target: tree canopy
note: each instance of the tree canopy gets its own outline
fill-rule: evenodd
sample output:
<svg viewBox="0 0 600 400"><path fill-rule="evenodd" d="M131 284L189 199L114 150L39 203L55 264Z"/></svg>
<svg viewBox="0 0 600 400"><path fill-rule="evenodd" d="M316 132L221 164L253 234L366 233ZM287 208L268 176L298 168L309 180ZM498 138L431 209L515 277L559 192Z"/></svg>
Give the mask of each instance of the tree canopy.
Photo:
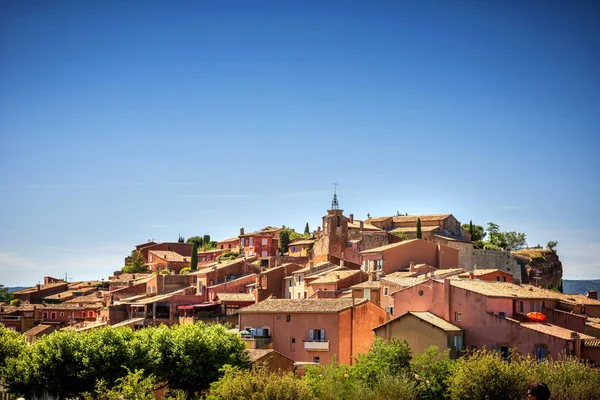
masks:
<svg viewBox="0 0 600 400"><path fill-rule="evenodd" d="M304 235L310 235L310 231L308 222L307 221L305 227L304 231Z"/></svg>
<svg viewBox="0 0 600 400"><path fill-rule="evenodd" d="M546 246L547 249L553 251L555 251L556 246L557 248L558 242L556 241L549 241Z"/></svg>
<svg viewBox="0 0 600 400"><path fill-rule="evenodd" d="M421 221L420 218L417 218L416 233L416 238L421 239L422 239Z"/></svg>
<svg viewBox="0 0 600 400"><path fill-rule="evenodd" d="M281 254L289 252L288 251L288 246L291 241L290 235L290 231L287 229L283 229L283 230L279 232L279 251Z"/></svg>
<svg viewBox="0 0 600 400"><path fill-rule="evenodd" d="M471 240L474 242L480 241L482 240L486 237L486 233L483 227L484 226L477 225L472 223L472 221L468 224L463 224L461 225L462 229L469 232L471 236Z"/></svg>
<svg viewBox="0 0 600 400"><path fill-rule="evenodd" d="M193 243L191 258L190 263L190 269L193 271L197 270L198 262L198 245L195 243Z"/></svg>
<svg viewBox="0 0 600 400"><path fill-rule="evenodd" d="M143 255L135 250L133 250L130 255L126 260L126 265L122 268L122 272L127 273L139 273L148 272L148 268L145 262Z"/></svg>

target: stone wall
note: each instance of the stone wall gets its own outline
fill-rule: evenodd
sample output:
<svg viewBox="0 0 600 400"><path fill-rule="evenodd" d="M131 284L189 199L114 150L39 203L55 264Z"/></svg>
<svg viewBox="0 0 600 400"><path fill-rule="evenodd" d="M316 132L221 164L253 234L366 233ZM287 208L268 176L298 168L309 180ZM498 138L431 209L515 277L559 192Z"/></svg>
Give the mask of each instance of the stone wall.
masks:
<svg viewBox="0 0 600 400"><path fill-rule="evenodd" d="M508 251L485 250L473 248L472 244L464 242L458 242L448 241L447 246L459 249L459 267L469 271L476 269L497 269L512 274L514 283L522 283L522 278L521 267L514 256Z"/></svg>

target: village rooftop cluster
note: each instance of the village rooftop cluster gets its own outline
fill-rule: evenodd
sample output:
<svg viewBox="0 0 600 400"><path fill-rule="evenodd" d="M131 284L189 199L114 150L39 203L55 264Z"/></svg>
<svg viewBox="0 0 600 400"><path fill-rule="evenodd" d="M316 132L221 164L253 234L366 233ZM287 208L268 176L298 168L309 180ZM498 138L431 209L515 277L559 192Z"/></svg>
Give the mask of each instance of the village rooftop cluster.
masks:
<svg viewBox="0 0 600 400"><path fill-rule="evenodd" d="M600 363L600 302L593 291L585 295L564 294L524 283L523 270L510 252L475 249L469 235L452 214L380 217L359 220L342 212L335 196L331 208L322 219L322 226L308 236L291 240L286 254L279 251L279 234L283 228L268 227L250 233L241 228L238 235L218 242L215 250L198 249L198 268L181 274L181 270L190 266L193 244L147 242L135 246L151 273L115 273L106 280L75 282L46 277L44 283L13 293L22 302L18 307L0 303L0 323L23 334L30 344L43 335L59 329L85 331L107 326L139 329L145 326L191 324L200 321L231 324L246 344L255 361L269 354L281 367L330 362L335 355L338 362L350 364L358 353L366 352L376 337L405 339L416 353L432 345L449 350L453 358L484 346L510 358L510 349L541 359L569 354L596 363ZM219 257L225 253L239 253L232 260ZM542 316L543 321L531 319L531 313Z"/></svg>

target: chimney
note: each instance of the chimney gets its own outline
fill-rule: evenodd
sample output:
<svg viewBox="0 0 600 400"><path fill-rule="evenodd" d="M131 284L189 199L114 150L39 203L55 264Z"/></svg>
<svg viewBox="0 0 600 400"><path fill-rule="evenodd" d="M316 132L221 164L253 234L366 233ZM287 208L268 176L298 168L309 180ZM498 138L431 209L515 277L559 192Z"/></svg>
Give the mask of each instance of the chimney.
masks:
<svg viewBox="0 0 600 400"><path fill-rule="evenodd" d="M364 226L364 222L362 220L361 222L360 220L359 225L360 230L363 230Z"/></svg>
<svg viewBox="0 0 600 400"><path fill-rule="evenodd" d="M36 284L36 290L39 291L40 291L41 287L41 285L40 284Z"/></svg>
<svg viewBox="0 0 600 400"><path fill-rule="evenodd" d="M579 358L580 356L581 358L581 340L580 335L576 332L571 332L571 337L574 341L574 355Z"/></svg>
<svg viewBox="0 0 600 400"><path fill-rule="evenodd" d="M598 295L597 290L589 290L587 293L587 297L591 299L598 299Z"/></svg>
<svg viewBox="0 0 600 400"><path fill-rule="evenodd" d="M202 252L205 252L206 250L206 246L203 245L202 248Z"/></svg>
<svg viewBox="0 0 600 400"><path fill-rule="evenodd" d="M349 214L349 222L352 223L353 223L354 219L354 215L353 214Z"/></svg>
<svg viewBox="0 0 600 400"><path fill-rule="evenodd" d="M344 267L344 260L342 259L340 259L340 267Z"/></svg>
<svg viewBox="0 0 600 400"><path fill-rule="evenodd" d="M414 272L415 268L413 267L415 267L415 263L414 262L410 262L409 270L410 272Z"/></svg>
<svg viewBox="0 0 600 400"><path fill-rule="evenodd" d="M452 321L451 320L451 314L450 316L451 304L450 305L451 298L450 293L451 287L451 283L450 279L446 278L444 280L444 319L448 322Z"/></svg>
<svg viewBox="0 0 600 400"><path fill-rule="evenodd" d="M469 279L473 280L474 278L474 274L471 270L469 273Z"/></svg>
<svg viewBox="0 0 600 400"><path fill-rule="evenodd" d="M244 235L244 228L242 228L244 227L240 228L240 236Z"/></svg>

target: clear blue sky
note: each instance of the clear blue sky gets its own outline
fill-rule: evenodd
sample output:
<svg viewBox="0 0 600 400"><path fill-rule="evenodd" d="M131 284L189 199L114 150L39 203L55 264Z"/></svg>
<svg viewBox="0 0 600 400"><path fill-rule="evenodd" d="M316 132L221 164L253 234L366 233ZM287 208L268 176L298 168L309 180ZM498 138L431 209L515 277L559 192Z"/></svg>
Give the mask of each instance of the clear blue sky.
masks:
<svg viewBox="0 0 600 400"><path fill-rule="evenodd" d="M214 240L234 236L242 225L246 230L284 224L302 230L307 220L314 229L331 202L332 182L337 181L341 208L359 218L404 213L453 213L460 221L482 224L493 220L504 230L524 231L532 245L556 239L566 278L600 278L600 224L597 217L600 203L600 3L596 1L323 2L289 1L258 2L38 1L0 1L0 284L31 285L48 275L85 279L105 277L119 268L134 245L150 238L163 241L209 233Z"/></svg>

